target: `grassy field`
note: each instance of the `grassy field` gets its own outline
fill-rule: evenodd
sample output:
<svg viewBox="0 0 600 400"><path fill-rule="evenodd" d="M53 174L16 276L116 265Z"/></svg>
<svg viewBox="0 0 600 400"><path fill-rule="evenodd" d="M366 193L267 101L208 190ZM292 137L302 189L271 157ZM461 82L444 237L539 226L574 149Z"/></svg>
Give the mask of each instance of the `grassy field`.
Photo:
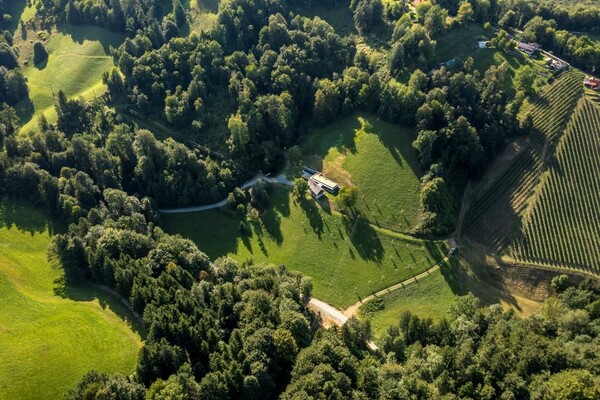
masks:
<svg viewBox="0 0 600 400"><path fill-rule="evenodd" d="M288 190L280 187L273 187L271 191L271 207L261 218L262 223L253 224L251 235L241 236L238 229L239 219L223 210L217 210L188 214L164 214L166 231L173 233L179 233L194 240L203 251L213 258L228 255L241 262L251 257L256 263L283 264L313 278L315 296L340 308L345 308L372 292L408 278L428 268L442 258L447 250L445 243L421 241L405 236L376 229L361 220L356 221L331 212L308 199L298 203L293 201Z"/></svg>
<svg viewBox="0 0 600 400"><path fill-rule="evenodd" d="M560 141L543 177L535 197L535 202L524 218L522 233L514 243L515 252L518 258L522 260L586 270L595 273L600 273L600 213L598 198L600 191L600 133L598 129L600 125L600 107L585 95L579 102Z"/></svg>
<svg viewBox="0 0 600 400"><path fill-rule="evenodd" d="M385 331L387 327L398 322L400 316L403 312L408 311L423 318L431 318L438 319L446 316L457 296L449 286L440 270L421 280L418 284L413 284L388 294L361 306L359 313L361 317L370 320L374 337L378 337Z"/></svg>
<svg viewBox="0 0 600 400"><path fill-rule="evenodd" d="M356 185L360 192L360 198L357 204L357 208L363 216L376 224L396 231L409 232L415 225L419 216L419 198L421 170L415 151L411 145L414 138L413 130L381 121L373 116L359 114L347 117L312 133L302 147L306 155L305 163L319 170L342 186Z"/></svg>
<svg viewBox="0 0 600 400"><path fill-rule="evenodd" d="M0 294L0 391L0 399L60 399L67 389L73 386L87 370L93 369L109 372L132 373L141 343L140 337L121 318L132 318L118 300L90 287L76 287L69 290L69 300L53 295L54 281L61 273L49 265L46 255L53 228L48 222L50 217L34 209L3 202L0 206Z"/></svg>
<svg viewBox="0 0 600 400"><path fill-rule="evenodd" d="M49 54L48 60L42 65L34 65L31 59L24 68L24 74L28 80L30 102L23 102L18 105L18 111L23 121L28 123L22 129L28 130L36 126L37 120L34 116L41 113L45 114L50 121L55 121L54 99L53 95L62 89L68 97L76 97L81 96L87 99L91 99L102 94L106 90L106 86L102 83L102 74L112 68L113 62L109 54L110 46L117 47L125 39L123 35L113 33L99 27L62 25L58 31L53 33L45 44ZM20 43L24 46L34 38L29 37Z"/></svg>

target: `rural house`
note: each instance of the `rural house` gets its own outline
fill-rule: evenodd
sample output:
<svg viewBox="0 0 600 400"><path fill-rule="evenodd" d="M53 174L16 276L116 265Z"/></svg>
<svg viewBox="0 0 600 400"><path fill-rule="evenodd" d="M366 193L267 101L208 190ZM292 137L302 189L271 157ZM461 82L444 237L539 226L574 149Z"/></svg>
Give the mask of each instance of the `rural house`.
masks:
<svg viewBox="0 0 600 400"><path fill-rule="evenodd" d="M584 80L584 86L590 89L595 90L599 90L600 88L600 79L590 76L586 76Z"/></svg>
<svg viewBox="0 0 600 400"><path fill-rule="evenodd" d="M517 48L521 51L531 56L532 55L537 51L540 49L540 45L536 43L531 43L517 42Z"/></svg>

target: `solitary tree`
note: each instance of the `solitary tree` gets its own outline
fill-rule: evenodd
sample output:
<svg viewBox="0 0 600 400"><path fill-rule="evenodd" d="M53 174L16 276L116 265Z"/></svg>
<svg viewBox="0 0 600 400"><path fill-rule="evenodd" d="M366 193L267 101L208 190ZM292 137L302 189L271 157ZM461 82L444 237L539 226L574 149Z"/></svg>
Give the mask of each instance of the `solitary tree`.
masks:
<svg viewBox="0 0 600 400"><path fill-rule="evenodd" d="M346 209L350 209L355 206L358 199L358 190L356 187L348 186L348 187L341 188L337 197L337 202L340 208Z"/></svg>
<svg viewBox="0 0 600 400"><path fill-rule="evenodd" d="M293 192L294 196L298 199L302 199L308 189L308 184L306 180L300 177L295 179L294 178L293 184L294 184L293 188Z"/></svg>
<svg viewBox="0 0 600 400"><path fill-rule="evenodd" d="M34 64L37 65L43 62L48 59L48 54L44 46L40 41L36 41L34 45Z"/></svg>

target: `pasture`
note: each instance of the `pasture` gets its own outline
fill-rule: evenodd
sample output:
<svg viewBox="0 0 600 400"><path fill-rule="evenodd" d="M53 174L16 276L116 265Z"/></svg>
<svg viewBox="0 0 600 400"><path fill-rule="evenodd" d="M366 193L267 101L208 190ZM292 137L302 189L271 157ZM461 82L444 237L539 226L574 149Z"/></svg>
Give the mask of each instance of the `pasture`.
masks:
<svg viewBox="0 0 600 400"><path fill-rule="evenodd" d="M54 227L49 216L39 210L13 203L1 202L0 209L0 290L2 300L0 306L0 399L60 399L67 390L75 385L84 373L91 369L109 372L130 373L134 371L138 351L142 344L140 338L123 319L134 319L118 300L96 289L85 286L69 288L69 298L59 297L53 294L54 282L61 274L59 270L53 268L47 260L47 251Z"/></svg>
<svg viewBox="0 0 600 400"><path fill-rule="evenodd" d="M35 127L37 123L36 115L44 113L51 123L56 120L56 114L54 108L54 96L62 89L68 97L82 97L89 100L101 95L105 92L106 87L102 82L102 74L113 67L113 61L109 53L110 46L118 47L124 38L124 35L117 34L98 27L88 26L75 26L66 24L59 27L57 31L53 31L45 45L49 54L48 60L41 65L34 65L33 60L29 58L28 65L24 67L23 71L28 80L30 102L23 102L16 107L20 116L25 124L22 130L27 131ZM17 42L23 47L36 38L28 37ZM28 31L28 36L33 36L32 32Z"/></svg>
<svg viewBox="0 0 600 400"><path fill-rule="evenodd" d="M384 122L373 116L364 114L357 114L342 119L323 128L315 130L302 145L306 164L324 173L328 177L336 181L342 186L356 186L359 190L359 198L356 208L364 217L376 225L402 232L410 232L417 222L420 211L419 201L420 179L423 173L412 145L414 133L411 129Z"/></svg>
<svg viewBox="0 0 600 400"><path fill-rule="evenodd" d="M402 313L408 311L422 318L440 319L446 316L457 296L446 281L443 273L439 270L433 272L417 284L412 284L385 295L362 305L359 311L360 317L370 321L374 338L379 338L389 325L397 324Z"/></svg>
<svg viewBox="0 0 600 400"><path fill-rule="evenodd" d="M251 258L257 263L284 265L313 278L315 297L343 309L375 291L382 289L424 271L444 257L448 249L444 242L423 241L374 227L363 220L345 217L307 198L300 201L293 200L288 188L272 187L270 191L270 207L257 222L251 223L251 233L242 235L239 231L240 218L229 211L222 209L186 214L163 214L165 228L170 233L178 233L191 239L213 259L223 256L229 256L241 262Z"/></svg>

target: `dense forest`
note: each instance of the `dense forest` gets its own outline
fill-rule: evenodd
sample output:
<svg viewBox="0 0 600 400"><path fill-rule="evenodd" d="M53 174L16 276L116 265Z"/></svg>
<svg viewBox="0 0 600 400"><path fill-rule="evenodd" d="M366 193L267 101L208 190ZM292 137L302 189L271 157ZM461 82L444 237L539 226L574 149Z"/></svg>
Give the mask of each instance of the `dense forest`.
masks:
<svg viewBox="0 0 600 400"><path fill-rule="evenodd" d="M524 319L495 306L483 308L471 294L460 299L446 318L434 322L405 312L380 340L379 351L369 349L370 324L353 318L340 329L325 330L307 305L312 293L311 280L284 268L237 263L229 258L210 260L192 241L163 232L158 207L211 203L229 195L230 207L252 216L264 209L269 197L264 187L248 195L232 189L248 177L248 171L274 171L284 163L285 150L296 145L309 130L359 110L374 113L384 120L413 127L417 133L413 144L425 172L420 197L424 212L415 234L440 236L452 231L458 207L454 193L467 178L478 177L512 137L530 131L530 121L518 119L519 108L534 86L525 79L514 95L506 91L504 82L509 67L506 63L478 72L471 57L452 69L436 66L436 41L446 30L457 29L470 21L489 22L506 29L522 27L524 37L556 51L584 68L594 68L600 60L600 45L566 30L596 32L600 23L599 9L572 9L552 2L436 0L418 8L414 19L405 5L392 7L377 0L354 0L351 5L357 33L366 35L385 22L389 27L390 55L382 62L318 17L310 18L290 12L292 0L224 0L219 4L216 29L182 36L188 17L179 0L169 3L150 0L42 0L38 9L39 16L55 23L92 24L128 34L123 44L112 52L116 67L102 78L108 87L107 95L90 102L56 94L56 124L41 116L36 131L17 134L19 120L13 107L28 94L10 33L0 35L0 188L3 195L34 202L70 224L67 232L55 236L49 257L65 273L57 292L70 284L88 280L114 288L144 319L147 335L132 377L89 372L69 394L69 399L297 399L320 398L349 399L600 399L600 284L589 279L577 283L562 275L552 282L557 296L547 300L538 314ZM202 135L219 128L226 113L226 158L214 159L171 138L163 141L120 116L114 107L128 107L146 116L158 114L173 128Z"/></svg>

